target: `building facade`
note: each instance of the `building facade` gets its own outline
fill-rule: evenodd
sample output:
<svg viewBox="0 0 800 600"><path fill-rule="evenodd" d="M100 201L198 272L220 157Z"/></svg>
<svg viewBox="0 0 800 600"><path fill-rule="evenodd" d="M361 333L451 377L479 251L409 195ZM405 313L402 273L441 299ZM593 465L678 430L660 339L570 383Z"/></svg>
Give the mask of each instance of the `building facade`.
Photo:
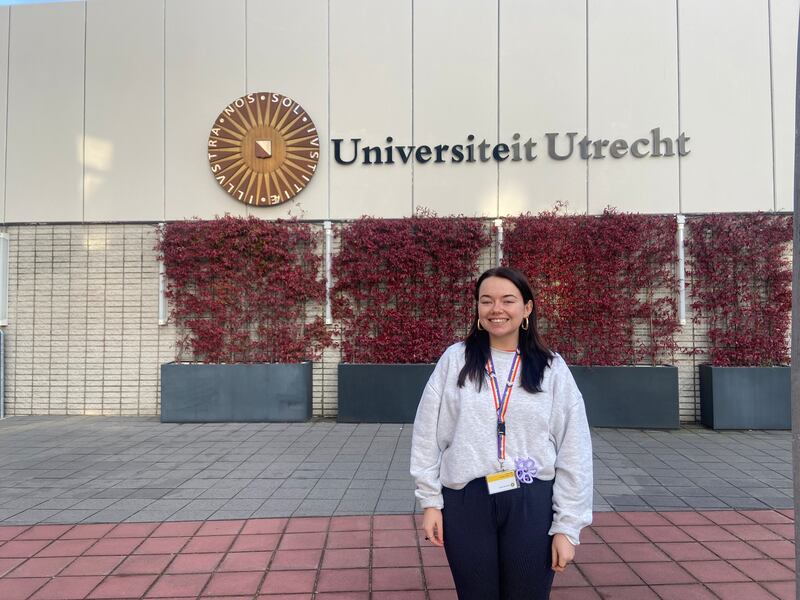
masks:
<svg viewBox="0 0 800 600"><path fill-rule="evenodd" d="M609 205L623 211L674 215L793 210L794 107L798 0L564 0L558 3L535 0L299 0L90 0L0 8L0 170L3 229L10 239L5 395L8 414L158 414L159 364L174 359L174 326L159 324L155 225L167 221L224 214L339 222L365 215L398 219L425 208L441 216L461 214L488 219L550 209L559 201L572 213L599 214ZM211 173L209 137L216 120L238 99L258 92L281 94L302 107L313 121L320 151L312 177L297 195L274 206L254 206L238 199ZM315 414L335 416L337 351L331 349L315 368ZM696 419L696 357L681 358L681 418ZM678 339L702 346L702 335L690 315Z"/></svg>

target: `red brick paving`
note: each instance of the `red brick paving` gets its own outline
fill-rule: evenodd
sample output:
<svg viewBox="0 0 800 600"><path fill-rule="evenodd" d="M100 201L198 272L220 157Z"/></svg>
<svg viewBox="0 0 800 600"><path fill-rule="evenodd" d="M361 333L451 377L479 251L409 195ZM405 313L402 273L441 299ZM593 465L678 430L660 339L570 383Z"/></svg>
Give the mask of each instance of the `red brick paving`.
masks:
<svg viewBox="0 0 800 600"><path fill-rule="evenodd" d="M239 600L457 600L444 551L422 540L413 517L406 514L368 517L300 518L197 522L18 526L0 527L0 600L234 599ZM552 600L786 600L795 598L793 511L747 511L596 513L594 526L585 531L573 566L555 578Z"/></svg>

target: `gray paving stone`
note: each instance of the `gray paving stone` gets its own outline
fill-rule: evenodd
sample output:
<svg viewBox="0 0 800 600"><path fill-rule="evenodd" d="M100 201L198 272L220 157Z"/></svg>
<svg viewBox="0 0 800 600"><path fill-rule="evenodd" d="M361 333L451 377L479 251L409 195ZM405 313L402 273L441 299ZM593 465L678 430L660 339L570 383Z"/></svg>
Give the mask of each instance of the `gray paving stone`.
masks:
<svg viewBox="0 0 800 600"><path fill-rule="evenodd" d="M677 507L686 507L687 503L683 500L675 496L667 495L661 495L655 496L645 495L639 497L651 506L668 507L674 508Z"/></svg>
<svg viewBox="0 0 800 600"><path fill-rule="evenodd" d="M160 499L172 490L169 488L140 488L130 493L126 498L137 499Z"/></svg>
<svg viewBox="0 0 800 600"><path fill-rule="evenodd" d="M224 520L247 519L251 518L254 511L252 510L243 510L235 511L223 510L219 510L211 515L210 519L215 520Z"/></svg>
<svg viewBox="0 0 800 600"><path fill-rule="evenodd" d="M338 499L333 500L319 499L306 499L301 503L293 513L294 516L328 516L333 514L339 503Z"/></svg>
<svg viewBox="0 0 800 600"><path fill-rule="evenodd" d="M290 517L299 504L300 500L293 501L289 504L282 502L275 504L268 500L260 508L253 512L250 518Z"/></svg>
<svg viewBox="0 0 800 600"><path fill-rule="evenodd" d="M721 508L721 509L732 508L727 504L717 498L709 496L707 497L702 497L696 496L694 497L685 497L684 500L687 504L689 506L696 509L704 509Z"/></svg>
<svg viewBox="0 0 800 600"><path fill-rule="evenodd" d="M85 499L91 497L95 494L96 490L86 487L78 488L68 489L59 494L56 498L70 499L74 499L78 500Z"/></svg>
<svg viewBox="0 0 800 600"><path fill-rule="evenodd" d="M650 488L644 487L638 487L632 488L626 485L610 483L604 483L598 484L596 483L594 487L597 492L604 493L633 494L635 490L645 492ZM656 487L656 489L666 490L664 488Z"/></svg>
<svg viewBox="0 0 800 600"><path fill-rule="evenodd" d="M237 493L234 499L255 499L262 500L271 496L277 488L277 486L272 488L255 488L247 487Z"/></svg>
<svg viewBox="0 0 800 600"><path fill-rule="evenodd" d="M728 504L731 508L740 509L763 509L768 507L765 503L758 499L750 497L745 497L739 496L731 497L717 496L718 499Z"/></svg>
<svg viewBox="0 0 800 600"><path fill-rule="evenodd" d="M141 520L147 518L180 518L239 518L251 511L268 517L296 514L364 514L415 510L408 460L412 429L410 425L342 424L325 421L302 424L220 424L182 425L160 424L156 418L59 418L13 417L0 422L0 451L13 458L0 467L0 522L32 522ZM792 507L791 433L787 432L716 432L690 425L677 431L593 430L595 461L595 510L611 509Z"/></svg>
<svg viewBox="0 0 800 600"><path fill-rule="evenodd" d="M732 486L713 486L700 486L711 494L718 497L751 497L751 494L745 491Z"/></svg>
<svg viewBox="0 0 800 600"><path fill-rule="evenodd" d="M765 496L758 499L771 508L776 509L794 509L794 503L793 498L785 496Z"/></svg>
<svg viewBox="0 0 800 600"><path fill-rule="evenodd" d="M62 511L54 509L29 509L18 513L4 520L9 524L22 523L29 523L33 524L38 523Z"/></svg>
<svg viewBox="0 0 800 600"><path fill-rule="evenodd" d="M351 479L332 478L330 479L320 479L313 488L315 489L346 489L350 483Z"/></svg>
<svg viewBox="0 0 800 600"><path fill-rule="evenodd" d="M711 496L710 492L701 488L688 486L684 487L680 486L671 486L668 490L675 495L681 497L706 497Z"/></svg>
<svg viewBox="0 0 800 600"><path fill-rule="evenodd" d="M126 510L111 510L108 509L104 510L98 511L84 519L83 522L92 523L111 523L124 521L138 511Z"/></svg>
<svg viewBox="0 0 800 600"><path fill-rule="evenodd" d="M377 513L405 513L413 511L414 507L414 501L384 500L379 500L375 508Z"/></svg>
<svg viewBox="0 0 800 600"><path fill-rule="evenodd" d="M195 510L180 509L182 510L177 511L165 520L172 521L186 521L205 520L209 519L211 515L215 513L216 511L212 509L204 510L193 509Z"/></svg>
<svg viewBox="0 0 800 600"><path fill-rule="evenodd" d="M68 524L73 523L78 523L97 512L92 510L76 510L69 509L61 511L41 521L44 523L64 523Z"/></svg>
<svg viewBox="0 0 800 600"><path fill-rule="evenodd" d="M141 512L147 511L148 512L170 512L170 514L188 505L190 501L189 499L160 499L146 506Z"/></svg>
<svg viewBox="0 0 800 600"><path fill-rule="evenodd" d="M98 499L118 499L125 498L132 491L128 489L110 488L108 489L104 489L92 495L91 498Z"/></svg>
<svg viewBox="0 0 800 600"><path fill-rule="evenodd" d="M332 488L316 487L310 491L306 497L307 500L340 500L345 494L346 490L339 488Z"/></svg>
<svg viewBox="0 0 800 600"><path fill-rule="evenodd" d="M382 489L385 480L380 479L376 480L372 479L354 479L349 485L348 489L376 489L374 488Z"/></svg>
<svg viewBox="0 0 800 600"><path fill-rule="evenodd" d="M200 488L179 488L173 490L165 495L162 499L194 499L198 497L203 493L204 489Z"/></svg>
<svg viewBox="0 0 800 600"><path fill-rule="evenodd" d="M154 501L151 499L132 499L126 498L117 501L108 507L108 509L115 510L130 510L135 512L143 509Z"/></svg>
<svg viewBox="0 0 800 600"><path fill-rule="evenodd" d="M127 522L158 522L167 520L177 511L159 511L143 510L145 511L140 511L132 515L125 520Z"/></svg>
<svg viewBox="0 0 800 600"><path fill-rule="evenodd" d="M335 511L335 514L353 514L360 515L374 513L377 503L377 498L362 498L360 499L343 499L338 505Z"/></svg>
<svg viewBox="0 0 800 600"><path fill-rule="evenodd" d="M381 492L378 499L380 504L381 503L409 502L411 499L408 494L396 494Z"/></svg>
<svg viewBox="0 0 800 600"><path fill-rule="evenodd" d="M297 478L318 479L324 475L325 471L324 469L297 469L292 472L292 476Z"/></svg>
<svg viewBox="0 0 800 600"><path fill-rule="evenodd" d="M8 510L0 509L0 521L2 521L20 513L21 511L15 509L13 510Z"/></svg>
<svg viewBox="0 0 800 600"><path fill-rule="evenodd" d="M207 489L212 487L219 482L217 480L207 479L193 478L188 480L179 486L179 488L200 489Z"/></svg>
<svg viewBox="0 0 800 600"><path fill-rule="evenodd" d="M283 487L276 490L270 495L270 499L279 500L289 500L293 499L302 500L310 493L310 490L306 488L283 488Z"/></svg>
<svg viewBox="0 0 800 600"><path fill-rule="evenodd" d="M214 512L226 504L226 499L196 499L189 502L182 510L191 511L209 511Z"/></svg>
<svg viewBox="0 0 800 600"><path fill-rule="evenodd" d="M70 507L71 508L81 510L91 510L98 511L108 507L119 500L112 498L89 498L85 500L81 500Z"/></svg>
<svg viewBox="0 0 800 600"><path fill-rule="evenodd" d="M81 500L73 499L69 499L56 498L48 500L41 503L36 506L37 509L55 509L62 510L67 509L77 504Z"/></svg>
<svg viewBox="0 0 800 600"><path fill-rule="evenodd" d="M403 490L414 489L414 481L409 476L404 479L387 479L385 482L383 487L387 489L392 489Z"/></svg>
<svg viewBox="0 0 800 600"><path fill-rule="evenodd" d="M637 495L605 495L604 497L608 503L615 507L624 506L647 506L647 504L642 498Z"/></svg>
<svg viewBox="0 0 800 600"><path fill-rule="evenodd" d="M228 489L215 487L206 490L198 496L198 498L205 499L229 499L234 497L240 492L239 488Z"/></svg>
<svg viewBox="0 0 800 600"><path fill-rule="evenodd" d="M347 490L341 501L342 503L351 502L363 501L363 502L375 504L380 497L380 490Z"/></svg>
<svg viewBox="0 0 800 600"><path fill-rule="evenodd" d="M311 489L316 485L317 481L309 479L286 478L280 486L282 488L292 488Z"/></svg>
<svg viewBox="0 0 800 600"><path fill-rule="evenodd" d="M220 511L253 511L259 508L264 503L264 499L233 499L225 502L219 510Z"/></svg>

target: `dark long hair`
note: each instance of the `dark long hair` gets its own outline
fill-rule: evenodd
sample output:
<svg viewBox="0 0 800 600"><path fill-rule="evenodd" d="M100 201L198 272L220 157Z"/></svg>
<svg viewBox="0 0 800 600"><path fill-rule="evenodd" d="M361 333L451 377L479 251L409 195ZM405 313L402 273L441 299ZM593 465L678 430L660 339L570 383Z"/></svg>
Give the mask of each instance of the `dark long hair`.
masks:
<svg viewBox="0 0 800 600"><path fill-rule="evenodd" d="M530 300L533 304L533 310L530 315L528 329L519 328L519 347L521 359L521 386L530 393L540 392L545 369L554 356L553 352L545 345L538 332L536 321L536 308L532 290L527 277L520 271L507 267L499 267L486 270L476 281L474 294L476 305L475 317L465 341L465 364L458 377L458 386L463 387L469 378L480 390L484 381L485 367L491 352L488 332L477 328L479 289L483 281L489 277L499 277L509 280L517 287L526 305Z"/></svg>

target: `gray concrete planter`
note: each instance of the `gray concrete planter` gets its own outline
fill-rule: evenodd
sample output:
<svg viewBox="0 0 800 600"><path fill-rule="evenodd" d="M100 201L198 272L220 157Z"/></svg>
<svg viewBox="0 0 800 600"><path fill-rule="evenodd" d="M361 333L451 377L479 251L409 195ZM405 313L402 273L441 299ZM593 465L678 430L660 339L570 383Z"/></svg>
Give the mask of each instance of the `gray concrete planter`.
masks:
<svg viewBox="0 0 800 600"><path fill-rule="evenodd" d="M589 423L593 427L610 427L664 429L674 429L679 427L678 369L672 366L569 366L584 399Z"/></svg>
<svg viewBox="0 0 800 600"><path fill-rule="evenodd" d="M338 421L354 423L413 423L418 405L423 390L436 364L359 364L341 363L338 368Z"/></svg>
<svg viewBox="0 0 800 600"><path fill-rule="evenodd" d="M701 411L701 424L714 429L791 429L790 366L760 367L717 367L705 364L699 367Z"/></svg>
<svg viewBox="0 0 800 600"><path fill-rule="evenodd" d="M312 363L286 364L257 363L253 364L198 364L173 362L161 365L161 421L177 423L200 422L305 422L312 417Z"/></svg>

